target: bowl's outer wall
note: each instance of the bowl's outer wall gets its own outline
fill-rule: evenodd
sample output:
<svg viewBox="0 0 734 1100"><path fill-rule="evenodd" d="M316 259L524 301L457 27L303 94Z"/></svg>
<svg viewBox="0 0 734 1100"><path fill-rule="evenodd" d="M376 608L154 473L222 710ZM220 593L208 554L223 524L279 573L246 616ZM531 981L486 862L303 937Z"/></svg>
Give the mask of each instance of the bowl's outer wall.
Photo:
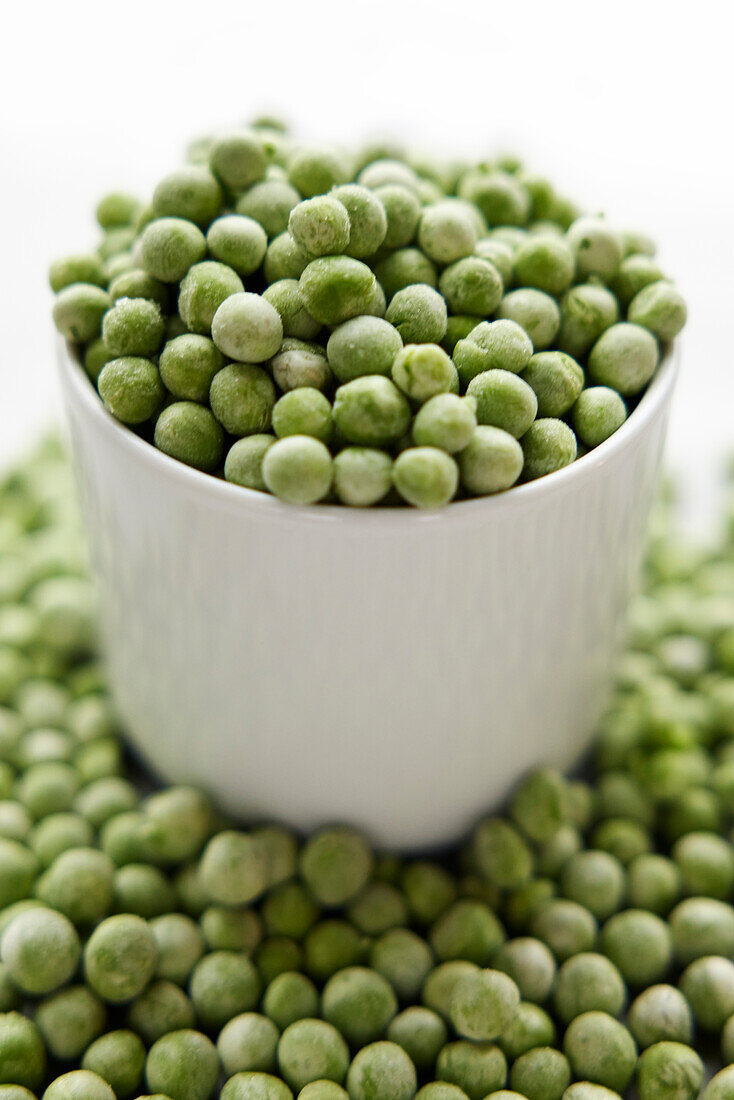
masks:
<svg viewBox="0 0 734 1100"><path fill-rule="evenodd" d="M83 394L79 367L62 355L62 376L85 522L101 596L103 639L114 698L131 741L152 769L167 781L200 784L243 820L276 819L306 830L337 820L356 824L382 845L415 850L448 843L499 802L522 772L543 761L567 768L583 754L605 701L656 482L671 384L643 425L581 478L549 479L546 492L451 507L430 522L412 512L394 523L344 509L319 522L288 506L267 512L210 492L202 479L181 477L179 464L149 460L143 446L131 452L125 433Z"/></svg>

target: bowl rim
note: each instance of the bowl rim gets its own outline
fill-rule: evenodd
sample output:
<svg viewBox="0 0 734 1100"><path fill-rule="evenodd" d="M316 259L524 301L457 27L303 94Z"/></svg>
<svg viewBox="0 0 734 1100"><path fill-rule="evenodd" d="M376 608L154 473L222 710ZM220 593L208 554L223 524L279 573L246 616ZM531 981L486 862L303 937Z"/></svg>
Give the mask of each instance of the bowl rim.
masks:
<svg viewBox="0 0 734 1100"><path fill-rule="evenodd" d="M359 508L336 504L295 505L284 502L267 493L236 485L189 466L159 450L116 419L108 412L69 343L59 336L57 340L59 366L67 393L94 423L132 460L147 467L160 478L172 481L183 491L195 496L204 494L209 504L217 502L242 512L243 507L274 519L295 519L299 521L361 524L374 528L434 524L502 514L531 502L539 496L546 500L574 485L586 483L640 437L669 400L678 372L678 343L665 349L655 373L639 402L622 426L606 440L567 466L535 480L496 494L453 502L442 508L427 510L409 507Z"/></svg>

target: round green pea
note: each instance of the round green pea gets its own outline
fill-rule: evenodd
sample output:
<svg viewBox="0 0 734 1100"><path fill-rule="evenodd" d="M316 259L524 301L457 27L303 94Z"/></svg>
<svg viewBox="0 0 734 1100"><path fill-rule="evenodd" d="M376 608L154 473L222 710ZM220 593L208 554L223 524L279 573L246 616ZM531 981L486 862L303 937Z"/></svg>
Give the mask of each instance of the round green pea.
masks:
<svg viewBox="0 0 734 1100"><path fill-rule="evenodd" d="M206 235L207 248L211 256L216 260L232 269L241 277L249 276L259 269L264 260L268 246L266 234L261 225L253 219L240 214L228 214L218 218L210 225Z"/></svg>
<svg viewBox="0 0 734 1100"><path fill-rule="evenodd" d="M341 1085L346 1075L349 1064L349 1050L338 1030L326 1021L315 1019L302 1019L291 1024L282 1034L277 1047L277 1058L280 1071L287 1083L295 1090L300 1090L312 1081L329 1080Z"/></svg>
<svg viewBox="0 0 734 1100"><path fill-rule="evenodd" d="M262 477L269 491L288 503L300 505L318 503L329 493L333 478L333 465L331 455L323 442L310 436L298 434L277 440L265 453L262 465Z"/></svg>
<svg viewBox="0 0 734 1100"><path fill-rule="evenodd" d="M165 389L158 370L151 360L139 357L123 357L109 360L102 369L98 377L97 388L107 410L117 419L126 424L140 424L152 418L162 405L165 395Z"/></svg>
<svg viewBox="0 0 734 1100"><path fill-rule="evenodd" d="M150 222L143 231L140 240L140 258L143 268L152 276L165 283L177 283L184 277L189 268L203 259L206 253L206 239L200 229L191 221L178 217L162 217Z"/></svg>
<svg viewBox="0 0 734 1100"><path fill-rule="evenodd" d="M320 324L337 325L354 317L368 313L373 300L375 276L367 265L360 261L347 256L324 256L313 261L304 269L299 281L300 291L308 311Z"/></svg>
<svg viewBox="0 0 734 1100"><path fill-rule="evenodd" d="M577 440L571 428L561 420L552 418L539 418L532 423L522 438L521 443L524 457L523 472L523 480L529 481L561 469L574 461L577 456Z"/></svg>
<svg viewBox="0 0 734 1100"><path fill-rule="evenodd" d="M444 507L455 496L459 479L459 471L455 460L445 452L435 447L413 447L402 451L393 464L392 473L393 484L403 499L413 506L424 508Z"/></svg>
<svg viewBox="0 0 734 1100"><path fill-rule="evenodd" d="M225 479L240 486L261 491L266 491L267 487L264 480L262 470L263 462L266 454L275 441L274 436L262 434L255 434L236 441L227 453L224 468Z"/></svg>

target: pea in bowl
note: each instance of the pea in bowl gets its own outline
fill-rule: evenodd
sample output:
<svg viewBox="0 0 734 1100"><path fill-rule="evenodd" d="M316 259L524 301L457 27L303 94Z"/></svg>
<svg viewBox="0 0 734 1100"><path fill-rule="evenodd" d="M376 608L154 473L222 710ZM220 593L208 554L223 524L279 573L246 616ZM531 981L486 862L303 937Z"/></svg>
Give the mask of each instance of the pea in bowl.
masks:
<svg viewBox="0 0 734 1100"><path fill-rule="evenodd" d="M60 344L60 371L84 513L101 600L102 628L114 698L136 749L152 770L171 782L196 781L241 819L279 818L302 830L340 819L361 827L379 844L408 849L434 848L456 837L540 758L566 768L581 756L604 705L653 494L677 366L668 355L628 421L605 442L569 466L502 495L458 502L435 513L396 508L364 511L329 505L295 506L193 470L155 449L109 415L65 344Z"/></svg>

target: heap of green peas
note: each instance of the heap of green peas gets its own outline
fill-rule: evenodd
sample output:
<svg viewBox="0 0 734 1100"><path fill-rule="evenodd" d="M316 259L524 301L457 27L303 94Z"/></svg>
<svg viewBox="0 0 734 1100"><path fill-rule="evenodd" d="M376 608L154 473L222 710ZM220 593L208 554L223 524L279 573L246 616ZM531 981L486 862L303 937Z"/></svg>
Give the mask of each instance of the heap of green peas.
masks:
<svg viewBox="0 0 734 1100"><path fill-rule="evenodd" d="M0 1100L463 1100L618 1100L634 1085L643 1100L733 1100L734 1077L734 524L718 549L706 551L672 534L666 513L656 519L647 560L645 592L633 606L629 641L587 780L568 779L541 767L512 793L504 813L482 819L461 849L430 860L377 853L350 827L328 827L305 839L278 825L236 828L193 787L145 790L127 761L96 653L95 616L66 459L50 442L0 482ZM702 1053L720 1070L707 1085Z"/></svg>
<svg viewBox="0 0 734 1100"><path fill-rule="evenodd" d="M686 323L686 305L655 259L655 247L645 235L616 231L604 218L581 216L573 204L511 157L476 165L428 163L386 146L347 152L299 143L268 119L195 144L187 164L161 179L148 205L120 192L103 197L96 214L104 235L96 252L65 257L51 266L55 322L62 335L77 346L80 359L110 413L175 459L249 489L264 491L295 504L326 502L360 507L401 503L432 509L458 499L495 493L561 469L616 432L651 379L664 349Z"/></svg>

